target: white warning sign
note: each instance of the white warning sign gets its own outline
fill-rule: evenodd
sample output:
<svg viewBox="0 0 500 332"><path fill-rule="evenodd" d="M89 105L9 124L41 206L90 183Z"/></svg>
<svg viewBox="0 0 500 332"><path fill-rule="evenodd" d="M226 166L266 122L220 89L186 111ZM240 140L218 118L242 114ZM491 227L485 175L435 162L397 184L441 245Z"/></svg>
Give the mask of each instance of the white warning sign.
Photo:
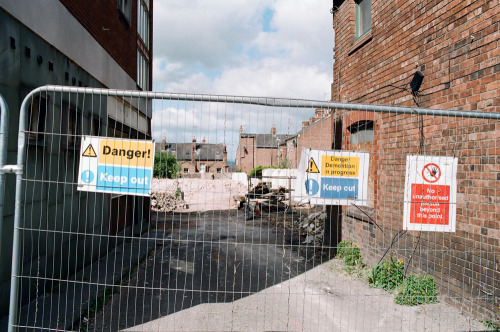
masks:
<svg viewBox="0 0 500 332"><path fill-rule="evenodd" d="M456 218L456 203L457 187L456 178L458 162L458 158L448 157L415 155L407 156L404 203L403 230L410 230L431 231L448 232L455 232Z"/></svg>
<svg viewBox="0 0 500 332"><path fill-rule="evenodd" d="M369 157L369 153L346 151L325 151L319 150L303 149L297 175L295 200L307 200L314 204L335 205L349 205L353 203L360 205L367 205L367 200Z"/></svg>
<svg viewBox="0 0 500 332"><path fill-rule="evenodd" d="M149 196L151 191L151 184L153 172L154 154L154 145L152 141L129 140L100 137L91 137L87 136L82 138L81 145L81 152L78 179L78 191L85 191L128 194L143 196Z"/></svg>

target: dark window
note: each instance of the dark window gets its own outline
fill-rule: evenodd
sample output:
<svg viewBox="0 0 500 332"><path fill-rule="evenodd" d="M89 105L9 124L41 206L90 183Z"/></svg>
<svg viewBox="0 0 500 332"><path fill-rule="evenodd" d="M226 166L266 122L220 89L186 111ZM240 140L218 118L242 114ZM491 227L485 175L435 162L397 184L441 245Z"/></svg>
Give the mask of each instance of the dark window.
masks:
<svg viewBox="0 0 500 332"><path fill-rule="evenodd" d="M372 15L371 8L371 0L355 0L356 6L356 39L361 37L371 30Z"/></svg>
<svg viewBox="0 0 500 332"><path fill-rule="evenodd" d="M184 168L183 171L185 173L189 173L189 169L188 168Z"/></svg>
<svg viewBox="0 0 500 332"><path fill-rule="evenodd" d="M43 140L43 136L45 131L46 124L47 106L47 98L38 96L33 98L28 108L28 138L32 140Z"/></svg>
<svg viewBox="0 0 500 332"><path fill-rule="evenodd" d="M96 117L92 117L91 119L92 119L90 123L91 129L90 131L92 136L99 136L100 134L100 122L101 124L100 118Z"/></svg>
<svg viewBox="0 0 500 332"><path fill-rule="evenodd" d="M356 144L370 142L374 141L374 122L370 120L361 120L351 125L348 129L350 133L350 144Z"/></svg>
<svg viewBox="0 0 500 332"><path fill-rule="evenodd" d="M121 15L127 23L129 26L131 22L132 6L132 0L118 0L118 9Z"/></svg>
<svg viewBox="0 0 500 332"><path fill-rule="evenodd" d="M69 146L73 146L77 145L80 141L80 137L82 133L82 117L80 113L74 108L70 106L67 109L66 120L63 126L64 126L63 130L66 135L66 144Z"/></svg>

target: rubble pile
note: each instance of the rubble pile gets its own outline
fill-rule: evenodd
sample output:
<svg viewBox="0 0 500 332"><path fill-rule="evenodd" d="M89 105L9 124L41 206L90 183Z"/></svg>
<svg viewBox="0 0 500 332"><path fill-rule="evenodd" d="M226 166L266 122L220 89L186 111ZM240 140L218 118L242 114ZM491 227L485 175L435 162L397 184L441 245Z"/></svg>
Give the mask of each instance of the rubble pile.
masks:
<svg viewBox="0 0 500 332"><path fill-rule="evenodd" d="M164 203L169 206L173 204L180 204L179 202L175 203L175 193L182 193L184 197L185 211L218 210L223 210L236 208L236 203L232 200L232 196L236 194L246 194L248 190L246 185L240 182L229 179L201 179L195 178L165 179L159 179L153 178L152 185L152 190L153 194L157 193L161 193L161 199L156 201L157 207L152 207L154 211L157 208L164 208L160 201L164 196L166 192L169 197ZM171 207L165 207L166 211L170 211Z"/></svg>
<svg viewBox="0 0 500 332"><path fill-rule="evenodd" d="M303 243L312 243L319 244L323 241L324 227L325 221L327 216L325 212L316 212L318 213L313 213L306 217L301 219L296 222L296 228L298 228L300 234L305 236Z"/></svg>
<svg viewBox="0 0 500 332"><path fill-rule="evenodd" d="M208 179L190 179L186 178L176 179L159 179L153 178L152 187L152 192L165 192L174 193L179 188L184 194L186 200L190 200L191 197L201 192L212 194L226 193L237 194L247 194L247 186L239 182L228 179L218 179L214 180Z"/></svg>
<svg viewBox="0 0 500 332"><path fill-rule="evenodd" d="M247 196L251 199L255 198L259 198L263 195L268 194L270 191L270 189L267 184L263 183L264 182L259 182L257 185L250 189Z"/></svg>
<svg viewBox="0 0 500 332"><path fill-rule="evenodd" d="M181 195L177 194L171 194L164 192L152 192L151 199L151 210L159 212L169 212L183 210L187 208L187 206L183 199Z"/></svg>

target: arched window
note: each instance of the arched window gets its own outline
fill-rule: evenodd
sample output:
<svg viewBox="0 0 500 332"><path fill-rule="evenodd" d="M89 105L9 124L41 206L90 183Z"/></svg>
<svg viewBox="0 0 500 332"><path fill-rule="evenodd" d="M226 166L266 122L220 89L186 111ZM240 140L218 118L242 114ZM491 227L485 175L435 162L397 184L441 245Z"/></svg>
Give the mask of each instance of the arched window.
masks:
<svg viewBox="0 0 500 332"><path fill-rule="evenodd" d="M356 144L370 142L374 141L374 122L371 120L362 120L352 124L348 129L350 133L350 144Z"/></svg>

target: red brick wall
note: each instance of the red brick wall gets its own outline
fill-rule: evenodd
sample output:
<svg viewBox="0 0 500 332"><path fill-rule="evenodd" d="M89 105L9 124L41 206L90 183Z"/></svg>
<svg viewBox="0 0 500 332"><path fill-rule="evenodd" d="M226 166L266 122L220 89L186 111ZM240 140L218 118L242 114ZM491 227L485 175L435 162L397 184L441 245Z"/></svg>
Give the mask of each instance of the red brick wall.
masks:
<svg viewBox="0 0 500 332"><path fill-rule="evenodd" d="M498 310L498 299L486 296L493 293L500 294L500 179L500 121L396 114L374 114L370 112L345 112L339 116L343 123L343 149L371 151L370 172L373 182L369 195L373 196L374 219L384 230L384 234L375 226L351 217L348 210L344 208L343 236L355 240L362 248L368 262L376 264L402 226L403 197L407 154L418 154L457 157L459 165L457 175L457 225L455 233L407 232L393 247L393 251L411 262L410 272L424 272L434 275L445 300L472 314L492 318ZM456 109L470 111L500 112L500 68L499 31L500 7L497 1L402 1L372 0L372 31L359 41L355 40L354 1L335 1L338 9L333 18L335 33L335 58L332 89L332 100L345 102L409 106L442 109ZM350 145L348 126L353 122L364 119L375 120L375 138L371 147ZM416 70L426 75L415 102L409 90L409 84Z"/></svg>
<svg viewBox="0 0 500 332"><path fill-rule="evenodd" d="M333 136L333 118L330 116L319 120L305 128L295 137L287 141L286 148L284 156L289 160L291 168L297 168L300 161L301 153L303 148L323 150L332 150ZM296 147L293 146L293 139L296 143Z"/></svg>
<svg viewBox="0 0 500 332"><path fill-rule="evenodd" d="M278 154L278 148L256 148L255 151L255 160L256 166L262 165L263 166L277 166L279 165Z"/></svg>
<svg viewBox="0 0 500 332"><path fill-rule="evenodd" d="M219 168L221 169L221 173L223 173L227 172L227 163L225 163L222 161L218 161L214 162L208 162L209 168L208 166L207 172L212 173L217 173L217 169Z"/></svg>
<svg viewBox="0 0 500 332"><path fill-rule="evenodd" d="M132 11L130 27L120 15L116 0L98 1L59 0L68 10L125 71L132 79L137 80L137 51L138 45L137 24L137 0L131 0ZM152 30L153 18L151 14L150 21L150 36L151 40L150 45L152 45ZM150 13L152 13L153 7L153 1L150 1ZM152 68L150 68L150 87L152 82ZM152 46L150 50L149 58L152 59Z"/></svg>
<svg viewBox="0 0 500 332"><path fill-rule="evenodd" d="M188 169L187 173L191 174L192 173L196 173L196 169L194 165L189 161L184 161L180 163L181 170L180 172L184 174L184 169Z"/></svg>
<svg viewBox="0 0 500 332"><path fill-rule="evenodd" d="M236 158L235 162L237 167L248 174L251 170L260 165L263 166L272 166L270 165L278 166L279 162L278 157L278 148L260 148L256 146L256 141L255 137L251 134L244 134L240 135L239 142L236 154ZM245 147L247 152L243 152Z"/></svg>
<svg viewBox="0 0 500 332"><path fill-rule="evenodd" d="M255 147L255 139L252 135L247 135L241 136L240 134L239 144L237 149L235 161L237 168L248 174L253 168L257 166L255 163L255 153L254 155Z"/></svg>

